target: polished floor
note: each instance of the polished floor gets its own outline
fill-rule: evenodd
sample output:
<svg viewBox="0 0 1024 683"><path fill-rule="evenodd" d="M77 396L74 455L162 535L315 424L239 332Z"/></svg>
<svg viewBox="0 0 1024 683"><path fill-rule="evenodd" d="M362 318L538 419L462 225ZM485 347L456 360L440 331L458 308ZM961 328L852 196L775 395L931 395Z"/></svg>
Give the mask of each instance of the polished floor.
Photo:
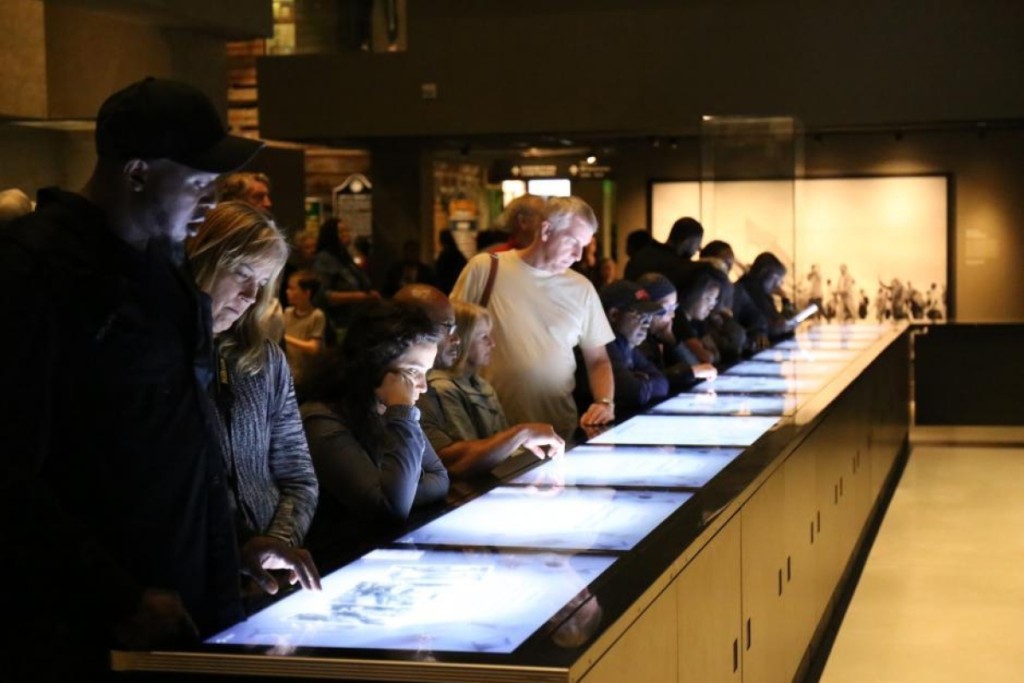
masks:
<svg viewBox="0 0 1024 683"><path fill-rule="evenodd" d="M1024 683L1024 447L915 445L874 543L820 678L821 683Z"/></svg>

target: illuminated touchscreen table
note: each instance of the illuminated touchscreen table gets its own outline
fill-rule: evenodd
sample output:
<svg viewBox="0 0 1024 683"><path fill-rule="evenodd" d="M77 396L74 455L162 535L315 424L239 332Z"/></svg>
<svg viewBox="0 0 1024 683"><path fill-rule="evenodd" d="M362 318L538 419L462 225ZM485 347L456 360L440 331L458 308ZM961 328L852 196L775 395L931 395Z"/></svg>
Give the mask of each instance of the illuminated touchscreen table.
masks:
<svg viewBox="0 0 1024 683"><path fill-rule="evenodd" d="M745 416L749 415L766 416L780 416L792 414L796 410L797 400L793 394L754 394L750 395L718 393L713 390L680 394L654 406L649 412L653 414L720 415Z"/></svg>
<svg viewBox="0 0 1024 683"><path fill-rule="evenodd" d="M698 446L749 446L778 422L778 417L744 416L696 416L638 415L590 439L589 444L608 444Z"/></svg>
<svg viewBox="0 0 1024 683"><path fill-rule="evenodd" d="M660 488L701 488L742 453L742 449L714 448L684 448L580 445L574 448L562 458L547 461L512 480L510 484L525 485L609 486L626 486Z"/></svg>
<svg viewBox="0 0 1024 683"><path fill-rule="evenodd" d="M831 376L837 373L843 364L819 362L786 361L782 362L758 361L750 360L731 366L725 374L729 375L754 376L801 376L812 377Z"/></svg>
<svg viewBox="0 0 1024 683"><path fill-rule="evenodd" d="M750 360L765 362L780 362L795 361L818 362L837 362L841 365L855 357L861 351L857 349L805 349L797 348L785 349L771 348L754 355Z"/></svg>
<svg viewBox="0 0 1024 683"><path fill-rule="evenodd" d="M290 654L301 647L510 653L616 561L611 556L514 552L464 552L444 550L387 549L374 551L323 578L321 592L300 590L207 640L207 645L236 646L269 646L269 654Z"/></svg>
<svg viewBox="0 0 1024 683"><path fill-rule="evenodd" d="M820 388L827 378L804 377L766 377L731 375L728 371L724 374L720 375L712 382L699 386L720 393L761 393L784 394L806 394L814 392Z"/></svg>
<svg viewBox="0 0 1024 683"><path fill-rule="evenodd" d="M837 338L819 338L815 339L803 337L777 342L772 348L778 350L803 349L808 351L825 350L861 350L873 343L874 339L860 338L841 339Z"/></svg>
<svg viewBox="0 0 1024 683"><path fill-rule="evenodd" d="M892 326L869 324L842 324L838 325L819 325L808 327L800 333L811 337L842 337L878 338L887 331L891 330Z"/></svg>
<svg viewBox="0 0 1024 683"><path fill-rule="evenodd" d="M625 551L632 548L691 497L691 493L668 491L634 491L605 488L530 488L505 486L496 488L401 537L397 542L401 544L443 545Z"/></svg>

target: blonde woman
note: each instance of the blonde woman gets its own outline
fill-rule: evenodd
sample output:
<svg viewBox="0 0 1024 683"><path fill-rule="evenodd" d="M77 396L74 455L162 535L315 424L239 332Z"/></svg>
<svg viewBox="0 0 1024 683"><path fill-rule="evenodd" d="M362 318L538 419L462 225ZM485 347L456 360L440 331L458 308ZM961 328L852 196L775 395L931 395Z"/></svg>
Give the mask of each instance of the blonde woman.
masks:
<svg viewBox="0 0 1024 683"><path fill-rule="evenodd" d="M490 362L491 352L495 345L491 337L492 321L489 312L478 305L460 301L452 301L456 324L462 341L457 359L450 370L433 368L428 375L428 381L438 396L445 419L444 425L434 426L426 432L452 478L465 478L487 472L521 448L526 448L540 458L561 456L564 451L564 442L549 423L524 423L510 426L493 387L479 374Z"/></svg>
<svg viewBox="0 0 1024 683"><path fill-rule="evenodd" d="M209 212L195 237L185 246L198 287L210 297L214 338L218 359L216 394L218 431L228 481L233 495L243 571L265 592L275 594L280 586L269 570L287 570L290 584L298 582L305 588L319 588L319 576L308 552L300 547L317 505L318 487L295 399L292 378L283 351L268 339L260 320L276 296L273 285L289 253L284 239L267 214L245 203L232 201L220 204Z"/></svg>

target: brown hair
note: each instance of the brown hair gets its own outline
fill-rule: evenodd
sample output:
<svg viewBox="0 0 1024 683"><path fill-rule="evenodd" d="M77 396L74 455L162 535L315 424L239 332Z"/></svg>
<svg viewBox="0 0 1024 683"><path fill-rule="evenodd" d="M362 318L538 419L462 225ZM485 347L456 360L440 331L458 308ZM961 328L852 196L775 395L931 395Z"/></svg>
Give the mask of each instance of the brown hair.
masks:
<svg viewBox="0 0 1024 683"><path fill-rule="evenodd" d="M276 297L276 282L288 256L287 242L266 212L239 201L230 201L218 205L209 211L196 236L187 242L186 249L197 285L203 292L209 292L217 279L222 273L236 269L242 263L261 261L273 264L274 268L270 282L261 288L253 305L227 330L217 335L217 340L222 353L245 374L255 374L263 369L267 361L266 343L268 339L261 320Z"/></svg>

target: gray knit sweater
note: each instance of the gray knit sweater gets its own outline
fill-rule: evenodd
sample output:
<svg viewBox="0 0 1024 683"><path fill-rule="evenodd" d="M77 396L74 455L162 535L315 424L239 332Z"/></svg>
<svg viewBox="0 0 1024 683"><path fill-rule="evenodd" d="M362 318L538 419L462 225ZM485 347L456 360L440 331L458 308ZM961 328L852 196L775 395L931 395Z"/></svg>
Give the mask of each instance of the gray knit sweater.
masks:
<svg viewBox="0 0 1024 683"><path fill-rule="evenodd" d="M263 371L253 375L242 375L229 362L228 369L229 385L221 386L217 396L219 438L224 453L226 471L235 499L240 545L254 535L272 536L300 547L312 520L318 502L318 486L296 402L292 378L284 354L278 346L268 342L268 362Z"/></svg>

